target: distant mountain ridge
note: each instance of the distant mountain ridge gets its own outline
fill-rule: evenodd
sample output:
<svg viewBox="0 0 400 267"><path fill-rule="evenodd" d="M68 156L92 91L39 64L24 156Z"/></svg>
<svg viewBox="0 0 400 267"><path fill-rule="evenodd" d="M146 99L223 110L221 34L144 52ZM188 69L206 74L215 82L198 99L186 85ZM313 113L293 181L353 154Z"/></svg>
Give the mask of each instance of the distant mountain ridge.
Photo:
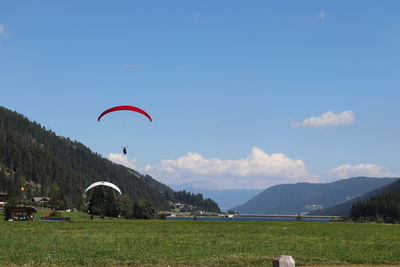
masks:
<svg viewBox="0 0 400 267"><path fill-rule="evenodd" d="M235 212L251 214L288 214L309 213L314 209L330 207L358 197L368 192L396 181L397 178L382 178L360 177L355 177L329 183L321 184L306 183L288 184L273 186L263 191L245 203L236 207L232 208Z"/></svg>

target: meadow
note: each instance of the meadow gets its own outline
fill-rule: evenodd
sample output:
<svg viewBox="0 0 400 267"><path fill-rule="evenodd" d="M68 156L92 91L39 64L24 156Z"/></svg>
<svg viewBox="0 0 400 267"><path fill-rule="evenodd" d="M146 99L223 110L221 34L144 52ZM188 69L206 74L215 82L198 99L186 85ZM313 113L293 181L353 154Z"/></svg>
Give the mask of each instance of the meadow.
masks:
<svg viewBox="0 0 400 267"><path fill-rule="evenodd" d="M99 219L90 220L88 215L81 213L71 213L73 222L44 222L40 221L24 222L16 222L0 221L0 265L23 265L30 266L41 265L66 266L87 265L98 266L103 265L168 266L271 266L272 257L282 254L292 255L296 262L296 266L315 265L338 265L361 264L375 265L382 264L400 264L400 225L302 222L202 221L192 221Z"/></svg>

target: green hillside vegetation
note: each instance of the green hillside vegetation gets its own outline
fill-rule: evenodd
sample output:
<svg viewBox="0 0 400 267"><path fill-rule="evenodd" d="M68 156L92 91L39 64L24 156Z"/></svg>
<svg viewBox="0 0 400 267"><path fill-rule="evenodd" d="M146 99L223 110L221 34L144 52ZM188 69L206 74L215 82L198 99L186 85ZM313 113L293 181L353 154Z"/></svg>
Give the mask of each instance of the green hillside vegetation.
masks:
<svg viewBox="0 0 400 267"><path fill-rule="evenodd" d="M136 171L114 163L104 158L77 141L73 141L66 137L58 136L51 130L47 130L38 123L29 121L26 117L0 106L0 191L7 192L14 198L28 201L34 196L49 196L53 202L57 202L57 208L63 209L68 208L85 208L85 202L83 196L83 192L86 186L97 181L108 181L115 184L132 200L136 201L145 199L151 202L154 207L165 210L170 208L170 203L180 202L188 205L192 205L199 209L208 209L208 211L219 211L218 205L210 199L204 200L202 196L184 192L176 192L147 175L143 176Z"/></svg>
<svg viewBox="0 0 400 267"><path fill-rule="evenodd" d="M379 195L373 197L366 201L358 202L353 205L351 209L350 215L350 219L357 221L372 221L390 223L400 223L400 180L385 189L383 193Z"/></svg>
<svg viewBox="0 0 400 267"><path fill-rule="evenodd" d="M245 203L232 209L237 212L241 213L260 214L297 214L303 212L310 212L313 210L308 210L306 205L314 205L317 207L328 207L336 205L355 198L373 190L391 183L397 180L396 178L381 178L359 177L356 177L323 184L321 183L308 183L286 184L273 186L260 193Z"/></svg>

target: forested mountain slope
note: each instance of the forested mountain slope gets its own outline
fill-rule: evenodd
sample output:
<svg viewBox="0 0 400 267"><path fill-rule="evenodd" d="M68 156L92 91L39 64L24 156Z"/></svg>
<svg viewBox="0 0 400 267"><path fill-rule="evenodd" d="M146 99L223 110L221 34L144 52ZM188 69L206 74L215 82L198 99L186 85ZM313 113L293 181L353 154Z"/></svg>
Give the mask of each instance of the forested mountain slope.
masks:
<svg viewBox="0 0 400 267"><path fill-rule="evenodd" d="M361 220L366 220L389 223L400 223L400 181L397 181L382 189L381 194L373 196L368 200L354 203L351 209L350 218L356 221Z"/></svg>
<svg viewBox="0 0 400 267"><path fill-rule="evenodd" d="M178 202L181 194L158 182L148 175L144 176L135 171L107 160L80 143L61 136L57 136L54 132L47 130L38 123L30 121L22 115L0 106L0 190L21 198L29 199L34 196L47 196L60 198L64 202L66 207L80 207L83 202L83 194L85 187L96 181L108 181L117 185L123 193L128 195L132 200L147 199L151 201L155 207L162 209L169 209L169 201ZM197 202L204 206L204 201L202 197L189 195L187 199L192 200L196 198ZM207 200L208 206L215 210L219 210L218 206L212 200Z"/></svg>

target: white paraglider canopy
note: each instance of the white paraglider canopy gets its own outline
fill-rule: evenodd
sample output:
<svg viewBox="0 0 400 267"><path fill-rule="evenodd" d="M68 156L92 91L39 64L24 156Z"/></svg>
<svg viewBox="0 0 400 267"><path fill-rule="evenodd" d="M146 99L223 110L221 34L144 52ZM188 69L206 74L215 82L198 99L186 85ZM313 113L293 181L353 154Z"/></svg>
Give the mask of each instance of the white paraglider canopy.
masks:
<svg viewBox="0 0 400 267"><path fill-rule="evenodd" d="M114 184L109 182L103 181L98 181L100 182L96 182L90 185L85 189L84 193L86 194L86 192L93 188L97 186L105 186L110 187L116 190L120 194L122 194L120 189Z"/></svg>

